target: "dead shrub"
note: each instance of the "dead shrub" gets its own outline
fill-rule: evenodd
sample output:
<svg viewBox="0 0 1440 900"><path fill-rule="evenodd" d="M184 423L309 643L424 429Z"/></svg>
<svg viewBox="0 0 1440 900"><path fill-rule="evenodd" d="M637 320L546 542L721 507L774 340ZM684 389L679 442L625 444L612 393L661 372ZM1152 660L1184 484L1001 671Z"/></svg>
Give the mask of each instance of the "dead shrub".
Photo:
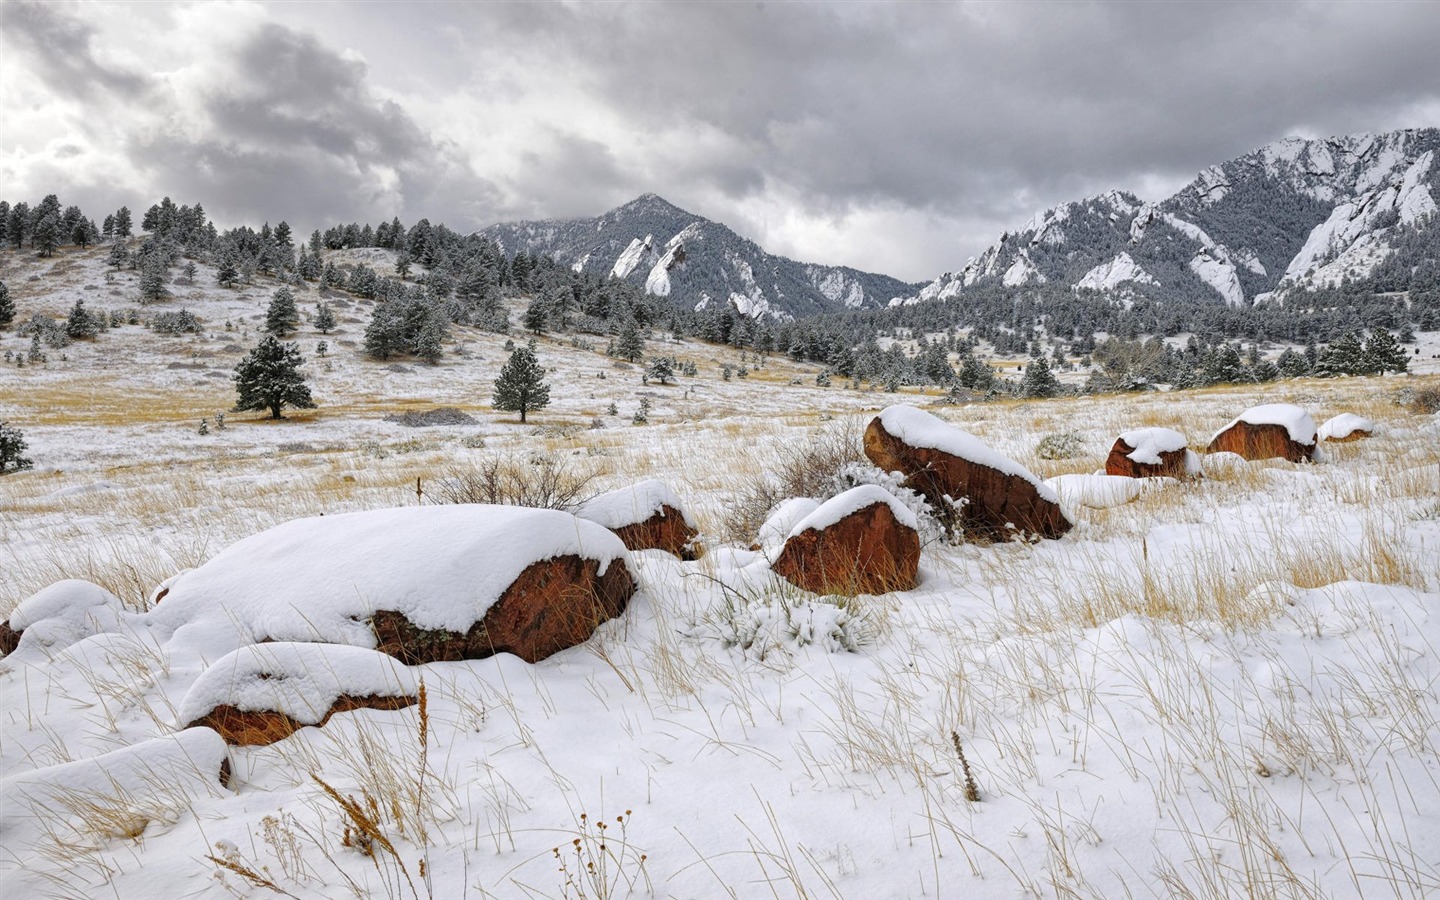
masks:
<svg viewBox="0 0 1440 900"><path fill-rule="evenodd" d="M722 539L748 544L753 539L773 508L781 501L796 497L811 497L823 500L836 493L837 478L846 467L856 464L870 465L863 451L861 433L854 423L842 424L837 423L814 432L806 441L782 448L768 464L760 466L762 476L745 482L725 509L722 522Z"/></svg>
<svg viewBox="0 0 1440 900"><path fill-rule="evenodd" d="M436 502L451 504L488 504L571 511L596 494L591 486L602 473L592 466L577 466L567 457L535 453L521 458L497 456L449 470L426 494Z"/></svg>

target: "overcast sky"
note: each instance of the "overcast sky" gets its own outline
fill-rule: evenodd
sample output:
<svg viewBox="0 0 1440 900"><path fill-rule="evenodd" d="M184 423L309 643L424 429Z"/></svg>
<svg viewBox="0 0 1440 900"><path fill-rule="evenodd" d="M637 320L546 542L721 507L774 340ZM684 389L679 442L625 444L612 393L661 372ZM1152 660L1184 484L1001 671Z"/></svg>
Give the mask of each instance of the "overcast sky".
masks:
<svg viewBox="0 0 1440 900"><path fill-rule="evenodd" d="M592 216L649 191L749 236L774 253L921 280L955 268L1040 208L1117 187L1157 200L1188 182L1198 170L1281 138L1440 125L1440 2L1360 3L703 3L3 3L0 13L0 198L33 202L51 191L97 217L123 203L142 209L166 194L183 203L201 202L221 226L285 219L303 231L328 222L427 218L463 230L509 219Z"/></svg>

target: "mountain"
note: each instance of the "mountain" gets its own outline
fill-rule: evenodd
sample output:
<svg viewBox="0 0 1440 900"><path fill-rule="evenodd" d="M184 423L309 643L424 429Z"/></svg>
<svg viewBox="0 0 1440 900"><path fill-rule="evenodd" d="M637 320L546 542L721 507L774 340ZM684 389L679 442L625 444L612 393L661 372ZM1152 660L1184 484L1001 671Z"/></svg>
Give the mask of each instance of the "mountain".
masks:
<svg viewBox="0 0 1440 900"><path fill-rule="evenodd" d="M1397 270L1402 281L1421 266L1434 279L1437 240L1422 229L1435 214L1440 193L1440 129L1427 128L1313 140L1287 138L1203 171L1178 193L1158 203L1144 203L1131 193L1116 191L1043 210L1017 231L1003 233L993 245L956 272L946 273L895 305L950 298L978 286L1061 285L1076 292L1093 291L1127 305L1137 299L1222 302L1235 308L1282 301L1294 290L1338 287L1343 281L1374 281L1374 290L1393 290Z"/></svg>
<svg viewBox="0 0 1440 900"><path fill-rule="evenodd" d="M698 310L727 301L746 315L785 319L885 305L894 297L913 295L920 286L846 267L803 263L771 254L723 225L686 212L654 194L647 194L593 219L528 221L493 225L479 232L511 255L520 252L548 255L580 272L617 276L641 286L650 294L670 297L676 302Z"/></svg>

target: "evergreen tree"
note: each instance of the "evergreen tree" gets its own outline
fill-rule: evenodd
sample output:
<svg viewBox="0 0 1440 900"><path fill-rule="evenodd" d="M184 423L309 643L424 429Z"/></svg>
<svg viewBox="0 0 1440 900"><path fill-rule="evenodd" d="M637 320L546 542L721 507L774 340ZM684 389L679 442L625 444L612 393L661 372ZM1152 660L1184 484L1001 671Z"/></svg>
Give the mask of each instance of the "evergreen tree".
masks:
<svg viewBox="0 0 1440 900"><path fill-rule="evenodd" d="M28 469L32 467L32 461L22 455L27 446L21 430L4 421L0 421L0 475L13 471Z"/></svg>
<svg viewBox="0 0 1440 900"><path fill-rule="evenodd" d="M161 300L166 294L165 282L168 272L163 253L156 251L148 254L144 257L141 267L140 288L142 302L149 302Z"/></svg>
<svg viewBox="0 0 1440 900"><path fill-rule="evenodd" d="M322 301L318 305L314 322L315 328L323 334L329 334L336 326L336 320L329 304Z"/></svg>
<svg viewBox="0 0 1440 900"><path fill-rule="evenodd" d="M1347 332L1333 342L1321 353L1314 367L1314 374L1321 377L1333 377L1343 375L1355 375L1364 371L1364 348L1358 333L1352 330Z"/></svg>
<svg viewBox="0 0 1440 900"><path fill-rule="evenodd" d="M1041 356L1034 359L1027 368L1021 382L1020 393L1022 397L1033 398L1055 397L1060 392L1060 385L1052 373L1045 357Z"/></svg>
<svg viewBox="0 0 1440 900"><path fill-rule="evenodd" d="M265 330L273 335L284 336L298 327L300 319L293 294L288 288L282 287L274 292L267 311Z"/></svg>
<svg viewBox="0 0 1440 900"><path fill-rule="evenodd" d="M7 285L2 281L0 281L0 330L9 327L15 318L16 310Z"/></svg>
<svg viewBox="0 0 1440 900"><path fill-rule="evenodd" d="M281 410L287 405L303 409L311 409L316 407L303 375L297 370L304 362L295 344L283 344L273 335L266 335L249 355L237 365L233 379L239 396L235 411L270 410L272 420L282 418Z"/></svg>
<svg viewBox="0 0 1440 900"><path fill-rule="evenodd" d="M632 362L637 362L643 358L645 350L645 342L635 319L631 318L626 320L618 337L614 350L614 356Z"/></svg>
<svg viewBox="0 0 1440 900"><path fill-rule="evenodd" d="M1304 356L1288 347L1280 356L1276 362L1280 377L1291 378L1302 377L1310 372L1310 367Z"/></svg>
<svg viewBox="0 0 1440 900"><path fill-rule="evenodd" d="M1362 370L1367 374L1376 374L1383 375L1389 372L1404 373L1408 371L1408 356L1394 335L1386 329L1377 328L1365 342L1362 355Z"/></svg>
<svg viewBox="0 0 1440 900"><path fill-rule="evenodd" d="M403 320L392 303L380 303L375 306L371 320L366 329L364 341L365 354L377 359L386 360L392 356L406 351L403 329Z"/></svg>
<svg viewBox="0 0 1440 900"><path fill-rule="evenodd" d="M27 203L22 201L14 205L10 210L7 220L6 236L9 243L15 250L19 250L23 245L24 239L29 232L30 224L30 211Z"/></svg>
<svg viewBox="0 0 1440 900"><path fill-rule="evenodd" d="M34 227L32 241L32 245L42 257L52 256L58 248L61 240L61 229L58 217L51 213L40 218Z"/></svg>
<svg viewBox="0 0 1440 900"><path fill-rule="evenodd" d="M642 380L645 384L654 379L663 385L668 383L675 378L675 358L666 356L659 356L650 359L645 373Z"/></svg>
<svg viewBox="0 0 1440 900"><path fill-rule="evenodd" d="M1205 367L1206 381L1211 384L1239 383L1247 380L1246 371L1239 353L1233 345L1223 344L1214 349L1207 357Z"/></svg>
<svg viewBox="0 0 1440 900"><path fill-rule="evenodd" d="M114 215L114 236L118 239L125 239L130 237L133 232L132 216L128 206L122 206Z"/></svg>
<svg viewBox="0 0 1440 900"><path fill-rule="evenodd" d="M436 308L431 310L420 329L415 341L414 354L434 366L443 356L443 342L447 334L446 321Z"/></svg>
<svg viewBox="0 0 1440 900"><path fill-rule="evenodd" d="M124 243L118 241L113 244L107 260L109 265L116 269L120 269L128 263L130 254Z"/></svg>
<svg viewBox="0 0 1440 900"><path fill-rule="evenodd" d="M95 316L85 309L82 300L77 299L70 312L64 327L67 336L73 339L89 338L98 334L102 327L102 322Z"/></svg>
<svg viewBox="0 0 1440 900"><path fill-rule="evenodd" d="M548 314L545 301L541 298L535 297L525 311L522 321L525 328L536 335L544 334L548 320Z"/></svg>
<svg viewBox="0 0 1440 900"><path fill-rule="evenodd" d="M218 284L223 287L233 287L239 282L240 274L234 258L228 251L221 255L218 263L216 277Z"/></svg>
<svg viewBox="0 0 1440 900"><path fill-rule="evenodd" d="M519 411L521 424L525 423L528 411L541 409L549 404L549 386L544 383L545 369L538 365L533 350L529 347L519 347L514 350L495 383L491 406L500 411Z"/></svg>
<svg viewBox="0 0 1440 900"><path fill-rule="evenodd" d="M994 372L989 364L967 353L962 360L961 370L958 377L960 382L964 387L977 391L986 392L993 388L995 379Z"/></svg>

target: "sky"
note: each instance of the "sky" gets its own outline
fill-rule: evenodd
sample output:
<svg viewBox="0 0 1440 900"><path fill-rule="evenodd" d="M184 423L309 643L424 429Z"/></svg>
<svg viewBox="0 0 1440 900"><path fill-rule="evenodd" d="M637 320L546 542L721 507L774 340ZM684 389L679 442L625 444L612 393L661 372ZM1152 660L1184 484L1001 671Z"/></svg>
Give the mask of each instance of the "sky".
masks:
<svg viewBox="0 0 1440 900"><path fill-rule="evenodd" d="M204 3L0 2L0 198L33 203L52 191L97 219L124 203L139 211L163 197L203 205L220 227L284 220L302 232L336 222L429 219L465 232L500 220L592 217L648 191L755 240L768 250L808 262L848 265L919 282L953 270L1041 208L1118 188L1159 200L1189 182L1199 170L1276 140L1440 125L1440 2L1201 3L461 3L217 2Z"/></svg>

